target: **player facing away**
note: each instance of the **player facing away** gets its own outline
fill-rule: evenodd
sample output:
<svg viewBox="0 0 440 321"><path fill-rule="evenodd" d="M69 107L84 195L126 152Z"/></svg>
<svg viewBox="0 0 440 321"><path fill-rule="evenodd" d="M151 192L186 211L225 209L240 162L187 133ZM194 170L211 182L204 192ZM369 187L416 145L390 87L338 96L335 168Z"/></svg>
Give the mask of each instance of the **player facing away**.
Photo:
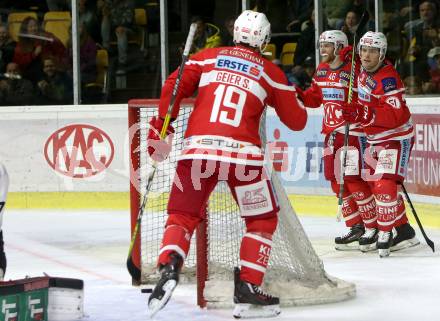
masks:
<svg viewBox="0 0 440 321"><path fill-rule="evenodd" d="M379 230L377 244L381 258L389 256L390 251L397 250L419 244L413 228L409 225L402 196L398 192L398 185L403 183L407 170L410 154L414 141L414 130L409 109L406 104L404 97L405 88L398 74L393 65L384 61L387 48L387 40L383 33L369 31L360 40L358 47L362 68L358 78L358 102L343 105L343 116L345 120L353 124L360 124L367 135L367 147L364 165L376 202L377 225Z"/></svg>
<svg viewBox="0 0 440 321"><path fill-rule="evenodd" d="M324 143L324 173L326 180L330 181L331 187L337 198L339 194L339 173L341 165L339 160L344 143L344 128L346 123L342 116L342 105L347 101L348 97L351 66L351 50L345 33L339 30L327 30L320 35L319 42L321 61L316 70L313 78L311 87L302 93L299 91L300 96L303 100L305 106L311 108L324 107L324 115L322 125L322 132L325 136ZM368 251L375 248L377 232L376 226L375 201L369 186L361 177L362 159L366 144L365 134L360 124L351 124L348 140L349 146L345 171L345 177L342 212L345 223L349 230L345 235L335 238L335 249L340 250L357 250ZM353 84L353 100L357 100L357 93L356 84ZM359 64L356 64L355 77L359 72Z"/></svg>
<svg viewBox="0 0 440 321"><path fill-rule="evenodd" d="M4 165L0 163L0 281L4 280L5 271L6 273L7 262L5 253L4 248L4 244L2 227L3 215L8 191L9 183L9 178L8 174Z"/></svg>
<svg viewBox="0 0 440 321"><path fill-rule="evenodd" d="M228 183L246 226L239 253L241 267L234 270L234 316L243 318L258 312L262 316L273 316L280 313L279 299L262 291L261 286L269 260L273 234L276 228L279 206L270 181L263 167L263 156L259 131L260 118L266 105L273 106L281 121L292 130L303 130L307 120L306 110L297 99L295 88L287 85L287 80L282 70L261 55L270 38L270 24L264 14L245 10L236 20L234 26L234 47L225 47L206 49L192 56L186 63L175 104L172 113L172 119L177 117L181 99L192 95L197 89L198 93L185 134L182 153L179 158L167 209L168 215L158 259L158 266L161 276L149 299L150 314L154 314L166 304L179 280L179 273L189 250L191 237L197 225L207 217L205 211L208 198L218 181L222 180ZM176 70L166 81L162 90L159 108L159 117L151 120L149 135L149 153L153 159L163 159L169 150L164 141L160 141L158 133L161 129L177 74ZM170 125L168 133L174 132Z"/></svg>

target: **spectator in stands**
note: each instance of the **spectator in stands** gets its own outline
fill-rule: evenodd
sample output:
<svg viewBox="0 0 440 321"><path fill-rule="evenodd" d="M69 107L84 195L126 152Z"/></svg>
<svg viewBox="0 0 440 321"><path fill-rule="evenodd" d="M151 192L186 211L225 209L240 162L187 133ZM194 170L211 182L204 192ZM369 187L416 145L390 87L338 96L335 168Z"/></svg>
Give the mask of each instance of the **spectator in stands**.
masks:
<svg viewBox="0 0 440 321"><path fill-rule="evenodd" d="M353 42L354 35L356 31L359 20L358 14L356 12L349 10L346 14L344 21L342 25L339 29L343 31L346 35L348 40L349 45L350 44L354 43Z"/></svg>
<svg viewBox="0 0 440 321"><path fill-rule="evenodd" d="M97 15L96 6L96 1L79 0L78 4L79 20L79 25L84 23L86 27L94 41L101 44L101 34L99 24L99 20Z"/></svg>
<svg viewBox="0 0 440 321"><path fill-rule="evenodd" d="M413 62L420 60L424 61L429 50L434 47L440 45L440 23L438 13L437 3L432 1L423 1L419 7L419 11L421 22L412 27L408 32L409 46L406 61Z"/></svg>
<svg viewBox="0 0 440 321"><path fill-rule="evenodd" d="M190 53L195 53L203 49L208 48L212 48L221 46L222 40L220 34L220 29L216 26L210 23L205 22L201 17L197 16L192 18L191 22L197 24L197 29L194 38L193 42L193 46Z"/></svg>
<svg viewBox="0 0 440 321"><path fill-rule="evenodd" d="M39 30L38 21L31 17L27 17L22 23L20 29L19 40L15 48L13 61L19 65L24 77L34 82L35 83L42 74L41 65L43 59L50 56L54 58L58 66L61 66L61 62L67 54L66 49L62 43L57 37L50 33Z"/></svg>
<svg viewBox="0 0 440 321"><path fill-rule="evenodd" d="M314 61L315 57L315 50L316 46L315 37L315 29L314 24L315 16L314 9L311 13L308 25L301 33L301 35L298 40L297 47L295 51L294 61L294 65L302 65L307 57L311 56ZM324 31L327 27L326 19L324 16Z"/></svg>
<svg viewBox="0 0 440 321"><path fill-rule="evenodd" d="M118 63L117 74L124 74L126 70L128 58L128 35L133 32L134 26L134 1L130 0L97 0L97 7L102 17L101 26L102 43L104 48L110 49L110 41L111 35L114 31L117 39L118 53Z"/></svg>
<svg viewBox="0 0 440 321"><path fill-rule="evenodd" d="M35 102L34 88L32 84L29 80L22 78L18 63L10 62L6 67L6 72L4 75L3 79L0 80L0 105L5 106L17 106L34 104Z"/></svg>
<svg viewBox="0 0 440 321"><path fill-rule="evenodd" d="M303 90L307 89L311 84L313 75L315 71L315 63L314 59L310 56L306 57L306 58L301 66L294 66L290 71L286 73L289 83L295 85L299 87Z"/></svg>
<svg viewBox="0 0 440 321"><path fill-rule="evenodd" d="M415 75L411 75L404 78L404 80L405 90L408 95L418 95L423 94L422 83L422 81L419 76Z"/></svg>
<svg viewBox="0 0 440 321"><path fill-rule="evenodd" d="M222 37L224 46L234 46L233 37L234 28L234 24L236 17L231 16L226 19L224 24L225 30Z"/></svg>
<svg viewBox="0 0 440 321"><path fill-rule="evenodd" d="M289 7L290 11L290 22L287 24L286 29L289 32L300 32L301 24L309 19L311 11L313 10L313 4L314 6L313 0L308 0L304 1L290 1Z"/></svg>
<svg viewBox="0 0 440 321"><path fill-rule="evenodd" d="M72 80L66 72L57 71L55 60L51 58L45 58L43 62L43 68L44 76L39 80L37 84L38 96L40 104L47 105L59 105L72 104L73 100L73 87Z"/></svg>
<svg viewBox="0 0 440 321"><path fill-rule="evenodd" d="M47 6L49 11L71 11L71 0L46 0Z"/></svg>
<svg viewBox="0 0 440 321"><path fill-rule="evenodd" d="M343 22L345 13L349 10L352 5L353 1L351 0L327 0L326 2L325 0L324 8L328 18L328 24L330 28L334 29Z"/></svg>
<svg viewBox="0 0 440 321"><path fill-rule="evenodd" d="M428 82L424 83L423 87L424 93L440 93L440 45L439 47L435 47L430 50L427 55L429 59L432 59L433 61L432 65L430 65L430 71L429 69L430 77L430 78Z"/></svg>
<svg viewBox="0 0 440 321"><path fill-rule="evenodd" d="M80 51L80 69L81 83L84 85L88 83L95 82L97 74L96 64L97 46L95 42L91 37L88 32L85 22L80 22L79 27L80 37L79 41ZM68 66L67 71L72 78L73 66L72 45L71 36L68 42L68 55L63 63Z"/></svg>
<svg viewBox="0 0 440 321"><path fill-rule="evenodd" d="M6 26L7 25L0 24L0 73L4 73L6 68L7 64L11 62L13 58L16 44L16 42L11 39L10 39L8 30Z"/></svg>

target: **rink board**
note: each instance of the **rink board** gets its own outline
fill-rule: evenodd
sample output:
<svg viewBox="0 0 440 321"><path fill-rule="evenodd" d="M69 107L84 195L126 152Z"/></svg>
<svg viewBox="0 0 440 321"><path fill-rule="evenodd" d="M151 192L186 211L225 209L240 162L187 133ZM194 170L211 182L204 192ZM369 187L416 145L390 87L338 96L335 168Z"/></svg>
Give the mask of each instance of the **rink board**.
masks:
<svg viewBox="0 0 440 321"><path fill-rule="evenodd" d="M4 107L0 110L0 141L1 145L0 158L7 168L10 176L10 192L8 206L15 208L100 208L123 209L128 208L128 194L130 165L128 161L128 144L131 136L127 130L127 104L114 105L86 106L50 106ZM280 123L273 111L268 113L267 122L268 141L277 142L286 142L292 151L288 159L288 171L280 172L281 180L294 201L299 213L309 214L313 213L333 215L334 198L330 196L330 189L322 174L322 136L320 132L322 117L322 109L309 110L309 120L305 130L298 132L291 132ZM416 140L406 184L414 200L436 204L440 203L440 109L437 105L437 98L408 99L416 126ZM327 195L316 202L312 195ZM437 209L423 209L428 213ZM433 226L437 216L433 214ZM274 135L277 128L279 135ZM307 194L312 196L295 196Z"/></svg>

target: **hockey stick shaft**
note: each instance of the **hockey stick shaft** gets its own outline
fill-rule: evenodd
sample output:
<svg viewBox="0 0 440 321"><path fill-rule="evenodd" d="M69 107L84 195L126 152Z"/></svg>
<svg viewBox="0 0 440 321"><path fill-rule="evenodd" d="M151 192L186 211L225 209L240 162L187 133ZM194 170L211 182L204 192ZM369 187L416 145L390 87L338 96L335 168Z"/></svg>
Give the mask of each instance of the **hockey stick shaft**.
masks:
<svg viewBox="0 0 440 321"><path fill-rule="evenodd" d="M141 222L148 196L157 168L157 161L152 161L152 170L148 176L147 183L140 208L139 209L135 226L132 233L128 254L127 263L127 268L130 274L135 281L139 282L141 276L140 269L133 264L132 257L133 249L138 235ZM164 140L171 119L171 115L178 92L180 83L183 73L184 68L189 56L197 26L194 22L190 27L182 56L182 60L173 89L170 101L160 133L160 138Z"/></svg>
<svg viewBox="0 0 440 321"><path fill-rule="evenodd" d="M364 11L362 15L359 23L355 33L353 37L353 44L351 60L350 78L349 82L348 95L347 103L352 103L353 91L353 86L355 81L356 59L356 42L360 32L364 29L368 21L369 17L368 11ZM345 171L347 158L348 142L350 127L350 125L347 121L344 128L344 138L343 151L342 155L343 159L341 165L339 185L338 204L337 220L340 221L342 216L342 206L344 189L345 177Z"/></svg>
<svg viewBox="0 0 440 321"><path fill-rule="evenodd" d="M404 193L406 199L411 208L412 213L424 238L429 247L431 248L434 253L435 251L435 247L433 242L427 235L418 216L416 211L411 200L407 191L406 188L402 182L401 184L400 184Z"/></svg>

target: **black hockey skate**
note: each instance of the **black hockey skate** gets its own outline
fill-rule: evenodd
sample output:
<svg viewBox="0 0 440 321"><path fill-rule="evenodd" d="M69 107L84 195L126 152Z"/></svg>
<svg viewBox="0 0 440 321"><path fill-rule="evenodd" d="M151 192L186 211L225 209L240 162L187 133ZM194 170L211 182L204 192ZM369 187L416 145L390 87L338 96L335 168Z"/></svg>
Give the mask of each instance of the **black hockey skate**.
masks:
<svg viewBox="0 0 440 321"><path fill-rule="evenodd" d="M420 242L417 238L414 229L409 225L411 224L407 223L402 225L395 228L396 234L394 238L393 239L393 245L391 248L391 252L396 251L404 249L415 246L420 244Z"/></svg>
<svg viewBox="0 0 440 321"><path fill-rule="evenodd" d="M365 230L364 226L361 224L354 224L350 229L348 233L343 236L335 238L335 249L338 250L344 251L357 250L359 249L359 244L358 242L360 237L364 234Z"/></svg>
<svg viewBox="0 0 440 321"><path fill-rule="evenodd" d="M148 305L150 317L152 317L167 304L173 292L177 285L179 280L179 276L181 268L183 261L182 257L176 253L172 253L170 256L171 260L168 264L161 267L160 270L161 276L148 300Z"/></svg>
<svg viewBox="0 0 440 321"><path fill-rule="evenodd" d="M367 252L376 250L377 248L378 230L375 228L366 228L364 233L359 239L359 249L363 252Z"/></svg>
<svg viewBox="0 0 440 321"><path fill-rule="evenodd" d="M393 235L392 231L387 232L383 231L379 231L378 235L377 248L379 252L379 256L382 258L383 257L388 257L390 254L391 247L393 244Z"/></svg>
<svg viewBox="0 0 440 321"><path fill-rule="evenodd" d="M0 281L3 281L6 270L7 263L6 256L4 250L3 234L1 230L0 233Z"/></svg>
<svg viewBox="0 0 440 321"><path fill-rule="evenodd" d="M260 287L240 279L240 270L237 266L234 270L234 299L235 307L233 313L234 318L248 318L271 317L279 315L281 311L279 305L279 298L273 296L262 291Z"/></svg>

